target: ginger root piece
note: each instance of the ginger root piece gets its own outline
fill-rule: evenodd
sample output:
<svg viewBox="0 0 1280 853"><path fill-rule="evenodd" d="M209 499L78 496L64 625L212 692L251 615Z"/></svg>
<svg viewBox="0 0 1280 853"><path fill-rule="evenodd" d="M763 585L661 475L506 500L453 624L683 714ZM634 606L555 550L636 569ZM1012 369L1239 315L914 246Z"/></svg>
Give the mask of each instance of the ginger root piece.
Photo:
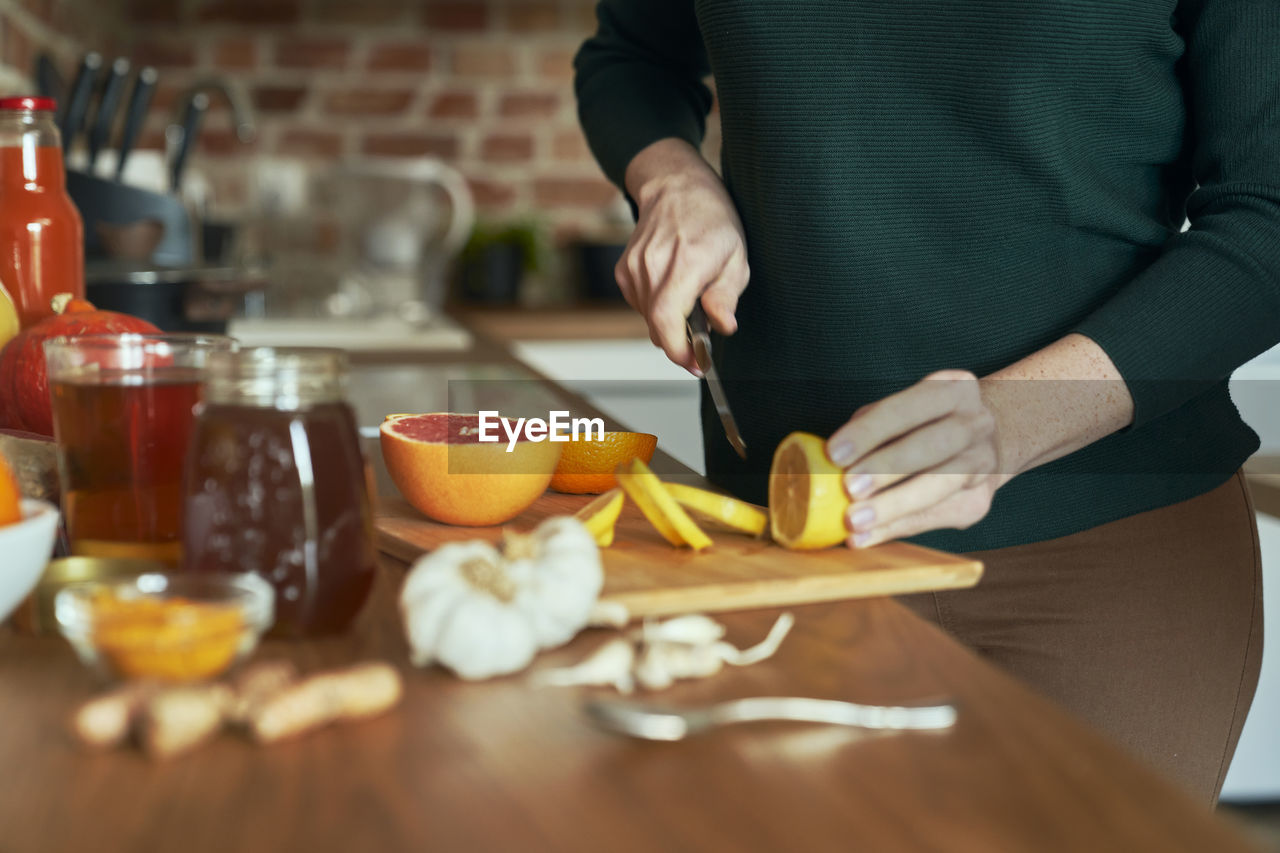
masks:
<svg viewBox="0 0 1280 853"><path fill-rule="evenodd" d="M253 710L272 696L297 680L299 674L294 664L286 660L273 660L254 663L248 666L232 679L231 684L234 696L228 716L231 721L239 723L247 722Z"/></svg>
<svg viewBox="0 0 1280 853"><path fill-rule="evenodd" d="M221 730L234 698L232 691L223 683L199 686L167 688L149 697L143 705L138 721L138 740L144 751L152 758L168 758L190 750Z"/></svg>
<svg viewBox="0 0 1280 853"><path fill-rule="evenodd" d="M258 742L267 743L294 736L338 720L370 717L386 711L397 704L403 693L402 678L395 668L385 663L370 662L309 677L285 687L259 703L249 711L247 722L250 733Z"/></svg>
<svg viewBox="0 0 1280 853"><path fill-rule="evenodd" d="M70 724L73 734L85 745L97 748L113 747L123 743L132 729L135 719L147 698L156 688L148 682L131 682L93 698L80 705L72 715Z"/></svg>

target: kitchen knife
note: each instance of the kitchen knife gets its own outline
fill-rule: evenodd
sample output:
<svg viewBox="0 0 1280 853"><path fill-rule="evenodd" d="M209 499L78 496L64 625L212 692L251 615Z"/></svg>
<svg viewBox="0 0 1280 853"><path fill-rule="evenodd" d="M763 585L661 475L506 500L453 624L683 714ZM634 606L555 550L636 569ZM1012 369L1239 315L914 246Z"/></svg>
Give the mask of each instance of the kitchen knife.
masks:
<svg viewBox="0 0 1280 853"><path fill-rule="evenodd" d="M706 315L700 303L696 303L687 321L687 333L694 352L695 359L704 376L715 407L725 432L726 437L735 451L741 458L746 459L746 446L740 435L711 356L710 332Z"/></svg>
<svg viewBox="0 0 1280 853"><path fill-rule="evenodd" d="M122 181L127 161L142 129L157 85L158 75L153 67L143 67L139 71L129 98L123 123L118 150L116 173L116 181Z"/></svg>
<svg viewBox="0 0 1280 853"><path fill-rule="evenodd" d="M130 62L124 58L117 58L108 69L88 135L88 158L86 171L92 173L99 153L108 142L130 69Z"/></svg>
<svg viewBox="0 0 1280 853"><path fill-rule="evenodd" d="M199 92L191 96L186 105L181 122L180 129L181 136L177 141L176 148L171 165L171 191L177 193L180 189L182 176L187 158L195 143L201 121L210 104L209 95Z"/></svg>
<svg viewBox="0 0 1280 853"><path fill-rule="evenodd" d="M90 52L84 55L78 68L70 90L60 129L62 139L64 160L74 146L75 138L81 130L93 91L96 78L102 63L101 54Z"/></svg>

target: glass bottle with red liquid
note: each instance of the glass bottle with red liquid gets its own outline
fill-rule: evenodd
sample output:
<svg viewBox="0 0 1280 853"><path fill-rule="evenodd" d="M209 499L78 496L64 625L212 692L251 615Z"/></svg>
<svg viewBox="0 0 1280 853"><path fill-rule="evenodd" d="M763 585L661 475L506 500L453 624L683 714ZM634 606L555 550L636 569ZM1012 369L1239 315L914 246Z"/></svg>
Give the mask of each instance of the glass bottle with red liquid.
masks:
<svg viewBox="0 0 1280 853"><path fill-rule="evenodd" d="M255 572L276 587L276 636L305 636L337 633L348 627L370 593L375 571L371 508L354 414L345 400L346 358L342 350L253 347L211 355L185 469L184 569L196 572Z"/></svg>
<svg viewBox="0 0 1280 853"><path fill-rule="evenodd" d="M0 97L0 279L14 301L22 328L52 314L51 297L64 292L84 298L83 227L81 217L66 191L66 178L58 129L54 122L55 100L41 97Z"/></svg>

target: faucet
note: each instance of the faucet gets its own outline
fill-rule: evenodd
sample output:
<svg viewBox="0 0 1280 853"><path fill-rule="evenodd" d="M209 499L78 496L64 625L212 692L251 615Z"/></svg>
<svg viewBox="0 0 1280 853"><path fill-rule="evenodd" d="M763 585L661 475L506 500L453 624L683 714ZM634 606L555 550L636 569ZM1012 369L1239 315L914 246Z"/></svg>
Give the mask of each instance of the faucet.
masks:
<svg viewBox="0 0 1280 853"><path fill-rule="evenodd" d="M256 125L251 105L244 89L239 83L218 77L211 77L199 80L187 88L176 101L179 115L181 115L187 103L201 93L207 91L221 92L230 107L237 137L241 143L250 143L256 135Z"/></svg>

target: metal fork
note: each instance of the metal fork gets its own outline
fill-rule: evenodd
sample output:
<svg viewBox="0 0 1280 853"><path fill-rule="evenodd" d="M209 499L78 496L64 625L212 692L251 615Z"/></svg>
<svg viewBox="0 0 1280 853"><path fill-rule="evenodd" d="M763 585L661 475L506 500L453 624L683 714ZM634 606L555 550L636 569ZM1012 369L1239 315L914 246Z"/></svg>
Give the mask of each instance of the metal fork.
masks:
<svg viewBox="0 0 1280 853"><path fill-rule="evenodd" d="M642 739L675 741L697 733L728 724L758 721L794 721L830 724L889 731L924 730L943 730L953 726L958 714L952 704L925 706L886 706L866 705L843 701L796 697L753 697L693 708L674 708L614 700L589 700L584 705L584 713L601 728Z"/></svg>

